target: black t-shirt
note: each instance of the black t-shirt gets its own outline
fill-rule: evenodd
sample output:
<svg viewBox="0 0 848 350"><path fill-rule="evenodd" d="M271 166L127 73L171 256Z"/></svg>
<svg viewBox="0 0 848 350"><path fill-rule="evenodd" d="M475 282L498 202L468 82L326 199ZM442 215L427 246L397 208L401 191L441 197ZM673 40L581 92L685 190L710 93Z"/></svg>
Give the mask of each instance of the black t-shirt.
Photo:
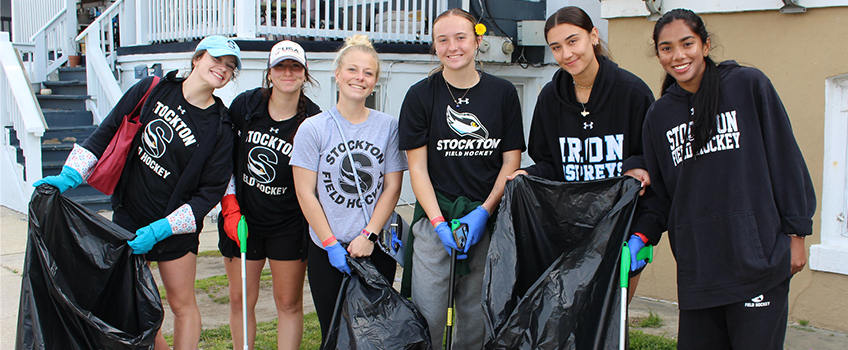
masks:
<svg viewBox="0 0 848 350"><path fill-rule="evenodd" d="M453 200L462 195L474 201L484 201L491 191L502 165L502 152L525 149L520 103L514 84L483 72L477 85L468 90L450 87L450 92L441 71L418 82L409 89L401 108L399 123L400 149L405 150L415 149L427 145L429 174L435 190Z"/></svg>
<svg viewBox="0 0 848 350"><path fill-rule="evenodd" d="M261 114L253 117L238 137L236 146L238 154L237 159L242 160L241 164L236 164L235 173L236 181L240 181L239 203L253 235L267 236L285 234L302 234L302 230L294 229L279 230L283 228L290 228L294 225L302 225L302 213L296 197L291 167L289 165L292 148L292 139L298 125L296 117L281 121L275 121L269 116L266 102Z"/></svg>
<svg viewBox="0 0 848 350"><path fill-rule="evenodd" d="M123 203L124 207L142 222L151 222L161 219L178 181L189 161L197 148L201 135L206 132L216 132L208 127L214 123L217 124L219 117L219 107L216 103L204 109L197 108L186 101L182 93L164 94L159 100L148 100L147 104L152 104L149 112L141 116L142 127L136 138L141 137L137 148L130 151L135 153L128 162L129 173L127 192L124 196Z"/></svg>

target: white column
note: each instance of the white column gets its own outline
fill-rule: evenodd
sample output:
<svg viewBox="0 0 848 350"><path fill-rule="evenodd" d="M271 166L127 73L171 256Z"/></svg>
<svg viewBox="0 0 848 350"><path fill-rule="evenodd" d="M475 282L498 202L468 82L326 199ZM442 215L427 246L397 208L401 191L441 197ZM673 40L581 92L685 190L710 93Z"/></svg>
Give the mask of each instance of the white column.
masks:
<svg viewBox="0 0 848 350"><path fill-rule="evenodd" d="M236 1L235 8L236 33L237 38L246 39L252 39L256 38L256 29L257 25L256 21L257 15L256 1Z"/></svg>

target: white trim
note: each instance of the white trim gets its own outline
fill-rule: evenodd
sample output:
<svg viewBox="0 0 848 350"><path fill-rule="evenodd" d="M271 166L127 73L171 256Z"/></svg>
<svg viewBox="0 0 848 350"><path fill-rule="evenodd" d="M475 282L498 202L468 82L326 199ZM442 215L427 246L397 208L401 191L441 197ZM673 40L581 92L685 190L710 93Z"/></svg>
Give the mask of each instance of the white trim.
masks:
<svg viewBox="0 0 848 350"><path fill-rule="evenodd" d="M821 205L821 244L811 246L810 259L810 265L813 270L832 272L848 275L848 217L848 169L848 74L833 77L826 80L825 101L824 155L823 160L823 186Z"/></svg>
<svg viewBox="0 0 848 350"><path fill-rule="evenodd" d="M744 1L734 0L713 0L709 1L697 0L661 0L661 9L664 13L676 8L687 8L699 13L723 13L774 10L778 10L783 6L783 2L779 0L748 0ZM601 0L601 17L606 19L624 17L647 17L649 13L645 4L644 0ZM800 0L799 5L806 8L841 7L848 6L848 0Z"/></svg>

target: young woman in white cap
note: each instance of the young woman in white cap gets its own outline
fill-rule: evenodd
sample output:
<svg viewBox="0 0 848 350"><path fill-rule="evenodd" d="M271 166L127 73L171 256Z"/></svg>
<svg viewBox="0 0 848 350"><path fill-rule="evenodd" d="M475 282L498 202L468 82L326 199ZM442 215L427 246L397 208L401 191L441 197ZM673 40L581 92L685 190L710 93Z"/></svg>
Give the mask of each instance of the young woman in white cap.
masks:
<svg viewBox="0 0 848 350"><path fill-rule="evenodd" d="M345 256L359 257L370 256L371 261L383 276L392 282L397 265L394 259L373 246L378 234L389 218L399 198L403 171L407 168L405 155L398 150L398 126L396 118L366 107L365 100L373 91L379 76L380 68L378 55L367 36L358 34L346 39L335 60L335 74L339 95L337 104L330 109L305 121L296 136L291 162L299 201L309 224L311 238L308 267L310 288L322 331L322 344L326 339L343 276L351 272ZM363 206L371 217L367 222L362 210ZM364 198L357 197L361 189ZM355 164L350 163L351 156Z"/></svg>
<svg viewBox="0 0 848 350"><path fill-rule="evenodd" d="M278 317L277 349L299 349L302 337L303 323L302 292L306 267L306 223L295 193L290 160L294 135L307 117L321 112L320 108L304 95L305 83L316 84L308 72L305 52L300 45L291 41L281 41L272 47L261 87L241 93L232 102L229 113L236 131L234 152L233 177L222 201L223 220L219 220L219 248L223 256L230 288L230 326L235 349L243 345L241 271L237 225L243 214L248 226L246 262L248 333L248 344L253 347L256 330L255 307L259 292L260 276L267 260L271 269L274 297Z"/></svg>
<svg viewBox="0 0 848 350"><path fill-rule="evenodd" d="M170 72L153 88L140 113L141 128L135 137L128 159L112 197L113 221L137 236L128 242L135 254L145 254L147 261L157 261L170 308L174 313L174 349L197 349L201 327L201 320L194 293L198 239L204 217L218 202L224 193L232 170L232 128L226 106L213 92L229 83L241 67L240 50L236 43L222 36L210 36L199 43L191 60L191 71L186 78L177 78L177 71ZM75 145L60 175L47 177L37 182L35 186L45 183L58 187L61 192L77 186L88 176L115 134L124 115L131 112L151 85L153 78L145 78L128 90L94 133L81 145ZM156 349L168 349L161 331L156 338Z"/></svg>

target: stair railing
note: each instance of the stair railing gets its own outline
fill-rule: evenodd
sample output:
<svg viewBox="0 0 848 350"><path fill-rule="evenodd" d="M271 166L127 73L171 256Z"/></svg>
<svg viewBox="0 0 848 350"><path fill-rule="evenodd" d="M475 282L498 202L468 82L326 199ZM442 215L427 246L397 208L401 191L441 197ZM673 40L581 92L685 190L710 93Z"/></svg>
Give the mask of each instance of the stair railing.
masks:
<svg viewBox="0 0 848 350"><path fill-rule="evenodd" d="M122 95L122 91L115 76L118 43L113 31L113 24L118 16L125 12L124 0L117 0L109 8L100 15L81 33L75 38L75 42L85 42L87 88L90 99L86 101L87 107L92 113L95 124L99 124L117 103Z"/></svg>
<svg viewBox="0 0 848 350"><path fill-rule="evenodd" d="M0 111L0 121L3 127L12 126L15 131L25 158L25 169L24 178L15 177L24 195L28 199L32 191L32 183L42 178L41 138L44 134L47 125L18 52L12 45L8 33L0 31L0 63L2 67L0 71ZM9 135L5 134L2 141L2 147L9 146Z"/></svg>
<svg viewBox="0 0 848 350"><path fill-rule="evenodd" d="M58 12L43 26L30 37L29 41L35 44L34 59L33 67L36 71L32 72L36 82L42 82L47 80L47 76L52 72L56 70L68 61L68 56L77 54L76 45L72 38L76 34L77 20L75 11L76 3L70 0L65 2L65 7Z"/></svg>

